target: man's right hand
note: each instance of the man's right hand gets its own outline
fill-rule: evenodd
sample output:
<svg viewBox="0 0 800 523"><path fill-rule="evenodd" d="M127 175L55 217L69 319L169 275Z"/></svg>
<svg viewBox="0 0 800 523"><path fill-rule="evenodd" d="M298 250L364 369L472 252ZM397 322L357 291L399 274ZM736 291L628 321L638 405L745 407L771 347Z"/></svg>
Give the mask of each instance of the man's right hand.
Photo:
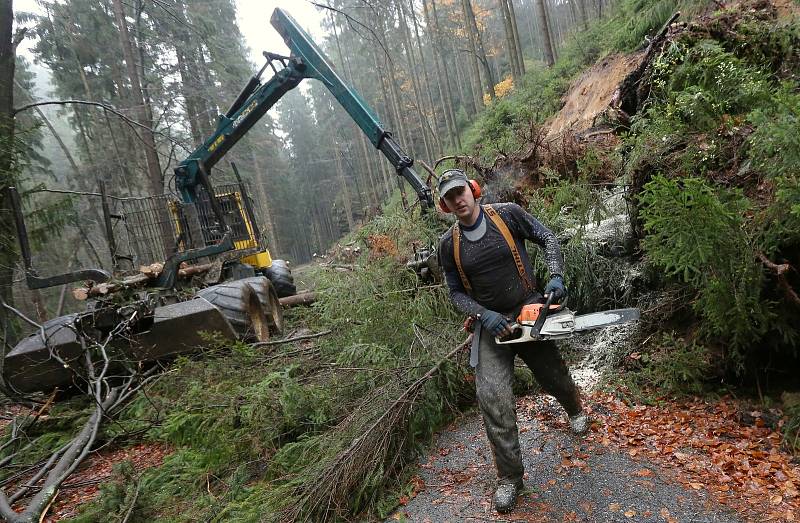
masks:
<svg viewBox="0 0 800 523"><path fill-rule="evenodd" d="M502 314L487 309L479 315L479 317L483 327L487 329L493 336L498 337L504 336L511 333L510 322Z"/></svg>

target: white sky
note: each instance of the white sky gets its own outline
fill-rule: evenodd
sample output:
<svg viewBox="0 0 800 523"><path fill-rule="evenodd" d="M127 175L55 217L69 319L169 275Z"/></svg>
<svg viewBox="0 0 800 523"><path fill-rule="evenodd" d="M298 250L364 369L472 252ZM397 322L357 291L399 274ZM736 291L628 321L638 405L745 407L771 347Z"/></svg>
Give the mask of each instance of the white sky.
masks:
<svg viewBox="0 0 800 523"><path fill-rule="evenodd" d="M234 0L237 7L237 16L240 29L250 49L250 61L260 67L263 62L262 51L269 51L281 54L288 54L288 49L284 44L280 36L271 25L269 21L273 10L277 7L284 9L316 40L321 40L322 30L320 26L320 22L326 14L323 10L314 6L307 0ZM43 13L42 9L38 6L35 0L13 0L14 11L24 11L36 13ZM20 53L32 59L30 49L34 43L30 38L20 45Z"/></svg>
<svg viewBox="0 0 800 523"><path fill-rule="evenodd" d="M239 27L251 50L251 61L259 65L263 62L261 51L269 51L288 55L289 51L281 37L271 25L269 21L273 11L277 7L284 9L320 44L322 32L320 22L327 13L304 0L236 0Z"/></svg>

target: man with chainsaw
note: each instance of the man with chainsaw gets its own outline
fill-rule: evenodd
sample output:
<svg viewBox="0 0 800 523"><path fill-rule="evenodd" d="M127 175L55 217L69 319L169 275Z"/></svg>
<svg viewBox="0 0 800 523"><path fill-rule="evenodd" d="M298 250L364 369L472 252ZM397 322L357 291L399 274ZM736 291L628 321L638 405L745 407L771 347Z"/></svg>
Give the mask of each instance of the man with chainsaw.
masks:
<svg viewBox="0 0 800 523"><path fill-rule="evenodd" d="M458 221L441 237L438 253L452 301L459 310L473 319L474 336L469 363L476 368L476 391L487 434L493 453L498 476L494 500L496 511L503 513L511 511L523 486L523 470L516 419L515 400L512 389L515 356L520 356L544 390L555 397L567 412L573 432L580 435L588 429L589 421L583 410L579 392L553 340L499 345L494 338L512 334L511 326L524 305L545 301L532 282L533 271L524 244L525 240L534 241L542 250L551 277L544 289L544 296L553 296L553 304L561 300L567 295L563 279L563 259L557 238L550 230L515 203L480 205L476 199L480 196L480 187L460 170L450 169L442 174L438 182L440 208L455 215Z"/></svg>

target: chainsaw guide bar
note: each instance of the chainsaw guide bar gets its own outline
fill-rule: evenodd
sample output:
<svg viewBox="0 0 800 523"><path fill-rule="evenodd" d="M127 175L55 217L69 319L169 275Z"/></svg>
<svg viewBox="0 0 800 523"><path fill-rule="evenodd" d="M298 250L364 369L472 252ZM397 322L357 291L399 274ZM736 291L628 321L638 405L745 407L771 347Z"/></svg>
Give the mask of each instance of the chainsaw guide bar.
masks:
<svg viewBox="0 0 800 523"><path fill-rule="evenodd" d="M532 316L529 311L523 311L517 321L512 327L513 331L511 335L495 339L498 344L508 344L547 340L563 339L572 336L574 333L628 323L640 319L640 311L635 308L618 309L575 316L575 313L566 308L562 309L548 314L538 333L534 332L534 325L538 317L539 309Z"/></svg>

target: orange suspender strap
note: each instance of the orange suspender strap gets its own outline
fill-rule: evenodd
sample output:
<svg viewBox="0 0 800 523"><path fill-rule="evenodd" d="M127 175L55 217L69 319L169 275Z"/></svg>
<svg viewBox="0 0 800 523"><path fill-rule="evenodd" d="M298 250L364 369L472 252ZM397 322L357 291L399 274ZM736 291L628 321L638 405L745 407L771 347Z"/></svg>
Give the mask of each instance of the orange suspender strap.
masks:
<svg viewBox="0 0 800 523"><path fill-rule="evenodd" d="M533 286L528 276L515 242L506 224L493 207L486 205L483 207L485 212L499 230L507 243L510 249L520 277L527 291L532 292ZM453 246L455 263L459 273L460 278L464 287L468 294L471 294L472 289L461 264L460 241L460 228L457 222L453 228Z"/></svg>
<svg viewBox="0 0 800 523"><path fill-rule="evenodd" d="M468 294L472 294L472 288L468 280L461 264L460 241L461 230L457 222L453 227L453 246L455 263L463 286Z"/></svg>
<svg viewBox="0 0 800 523"><path fill-rule="evenodd" d="M520 277L527 291L532 292L533 286L528 276L515 242L510 232L509 228L494 208L489 205L484 205L484 210L489 217L502 234L510 249Z"/></svg>

